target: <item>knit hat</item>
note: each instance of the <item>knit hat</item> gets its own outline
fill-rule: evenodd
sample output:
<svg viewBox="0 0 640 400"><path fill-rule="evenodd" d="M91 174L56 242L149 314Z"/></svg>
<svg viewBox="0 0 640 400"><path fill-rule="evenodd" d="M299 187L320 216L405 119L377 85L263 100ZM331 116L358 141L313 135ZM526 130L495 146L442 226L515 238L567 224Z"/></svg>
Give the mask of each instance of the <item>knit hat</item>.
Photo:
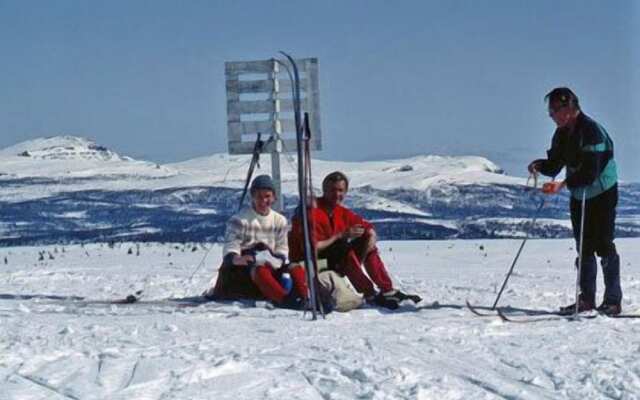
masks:
<svg viewBox="0 0 640 400"><path fill-rule="evenodd" d="M270 190L275 194L275 188L272 180L270 176L265 174L266 175L259 175L252 181L250 189L251 193L253 193L257 190L263 189Z"/></svg>

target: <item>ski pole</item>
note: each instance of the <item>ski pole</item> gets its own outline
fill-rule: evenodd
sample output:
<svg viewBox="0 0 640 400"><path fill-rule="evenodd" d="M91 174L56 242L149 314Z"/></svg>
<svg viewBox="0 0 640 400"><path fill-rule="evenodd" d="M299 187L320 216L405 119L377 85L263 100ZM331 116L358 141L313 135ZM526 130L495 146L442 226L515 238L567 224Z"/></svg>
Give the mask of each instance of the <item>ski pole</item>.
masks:
<svg viewBox="0 0 640 400"><path fill-rule="evenodd" d="M500 290L493 304L491 309L494 310L503 292L510 277L520 255L529 236L529 231L527 231L519 249L504 280ZM534 190L538 188L538 172L534 172L529 174L526 184L527 189ZM531 231L535 224L537 217L544 204L544 198L540 205L534 214L531 225ZM531 187L529 183L533 178L533 186Z"/></svg>
<svg viewBox="0 0 640 400"><path fill-rule="evenodd" d="M579 306L580 282L581 278L582 266L583 249L584 233L585 216L586 200L586 189L583 189L583 192L581 206L580 238L579 244L578 257L578 263L576 283L575 300L575 305L574 318L578 318Z"/></svg>
<svg viewBox="0 0 640 400"><path fill-rule="evenodd" d="M531 224L531 228L527 232L513 261L505 278L503 282L500 290L491 308L493 310L495 309L511 275L522 251L526 243L529 238L535 224L538 216L545 203L543 198L532 219Z"/></svg>

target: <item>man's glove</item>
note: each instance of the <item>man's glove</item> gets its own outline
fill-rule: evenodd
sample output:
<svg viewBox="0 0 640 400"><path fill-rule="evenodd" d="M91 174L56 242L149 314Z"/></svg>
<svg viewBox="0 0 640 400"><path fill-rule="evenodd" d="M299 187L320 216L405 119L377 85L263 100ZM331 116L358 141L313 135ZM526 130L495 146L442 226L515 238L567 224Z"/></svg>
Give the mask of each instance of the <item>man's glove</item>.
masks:
<svg viewBox="0 0 640 400"><path fill-rule="evenodd" d="M552 182L547 182L543 184L542 188L542 192L546 194L556 194L565 186L565 182L563 181L550 181Z"/></svg>

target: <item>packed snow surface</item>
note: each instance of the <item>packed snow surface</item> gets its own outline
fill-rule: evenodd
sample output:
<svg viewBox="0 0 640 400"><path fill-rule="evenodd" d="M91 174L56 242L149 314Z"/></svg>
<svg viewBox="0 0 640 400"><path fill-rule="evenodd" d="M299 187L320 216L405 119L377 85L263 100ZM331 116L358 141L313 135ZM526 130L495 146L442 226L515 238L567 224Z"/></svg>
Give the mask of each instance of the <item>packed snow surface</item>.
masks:
<svg viewBox="0 0 640 400"><path fill-rule="evenodd" d="M347 313L331 313L325 320L311 321L300 312L273 308L264 303L211 303L197 307L183 308L161 302L126 305L91 304L76 300L55 300L55 296L80 296L94 300L119 298L142 289L147 300L196 295L206 287L220 260L220 245L213 245L209 254L201 245L133 244L32 247L0 248L0 399L456 399L640 399L640 319L611 319L604 317L574 321L558 319L526 323L506 323L495 317L476 317L465 308L465 299L479 305L490 306L521 241L515 240L383 242L379 246L397 285L424 298L418 306L407 304L393 312L368 307ZM573 242L568 240L531 240L526 245L500 305L531 310L550 310L573 301L575 279ZM640 283L634 271L640 257L640 238L617 240L622 262L623 309L629 313L639 313ZM40 298L19 299L32 294Z"/></svg>

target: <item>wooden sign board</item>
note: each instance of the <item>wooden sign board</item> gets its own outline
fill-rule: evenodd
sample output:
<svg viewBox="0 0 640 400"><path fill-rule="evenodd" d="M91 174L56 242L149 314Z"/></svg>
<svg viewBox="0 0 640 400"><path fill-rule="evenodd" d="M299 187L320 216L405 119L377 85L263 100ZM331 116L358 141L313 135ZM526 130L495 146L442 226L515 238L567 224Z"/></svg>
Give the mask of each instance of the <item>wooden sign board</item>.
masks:
<svg viewBox="0 0 640 400"><path fill-rule="evenodd" d="M262 138L265 142L271 137L279 139L286 150L293 152L296 148L296 133L293 109L292 84L284 66L275 59L257 61L225 62L227 105L228 149L230 154L251 154L258 134L262 133ZM321 150L321 136L319 102L318 63L317 58L296 59L300 74L301 111L309 113L309 119L311 132L310 149ZM278 140L269 142L263 152L283 151L275 148Z"/></svg>

